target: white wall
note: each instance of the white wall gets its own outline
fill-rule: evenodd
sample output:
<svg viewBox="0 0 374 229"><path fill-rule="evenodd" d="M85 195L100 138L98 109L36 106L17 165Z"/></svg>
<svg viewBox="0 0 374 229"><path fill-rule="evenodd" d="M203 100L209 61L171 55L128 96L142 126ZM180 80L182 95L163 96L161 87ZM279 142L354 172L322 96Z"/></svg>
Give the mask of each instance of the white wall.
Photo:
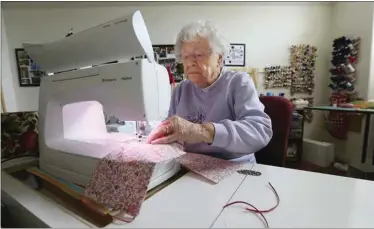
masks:
<svg viewBox="0 0 374 229"><path fill-rule="evenodd" d="M356 87L359 91L361 96L365 99L368 99L369 92L370 78L371 60L373 33L373 2L341 2L334 4L333 9L332 39L342 36L357 36L361 37L361 41L359 55L359 60L357 66L357 76Z"/></svg>
<svg viewBox="0 0 374 229"><path fill-rule="evenodd" d="M114 7L105 6L97 7L83 7L81 2L80 8L66 7L57 9L30 7L25 9L5 8L4 16L10 50L10 59L12 75L17 81L17 85L14 84L17 102L15 110L37 110L38 88L19 88L15 62L14 49L21 47L22 42L28 41L33 42L42 42L49 41L63 37L72 26L76 32L117 17L134 10L140 10L144 16L153 44L164 44L173 43L176 35L182 25L196 19L210 19L214 21L226 32L226 36L230 42L246 43L247 66L262 68L266 65L288 64L289 56L289 47L294 44L307 43L319 47L317 66L316 92L315 94L317 103L326 103L327 83L326 75L328 71L328 53L326 49L331 46L328 41L330 36L330 23L325 23L331 21L331 5L324 3L235 3L228 4L214 2L195 5L191 3L187 4L180 3L154 4L139 3L139 7L124 4L118 4ZM8 93L6 97L8 101Z"/></svg>
<svg viewBox="0 0 374 229"><path fill-rule="evenodd" d="M373 24L372 31L372 45L371 54L370 71L370 76L369 74L370 79L368 93L368 100L374 101L374 44L374 17L373 15L373 19L372 26Z"/></svg>
<svg viewBox="0 0 374 229"><path fill-rule="evenodd" d="M37 110L39 88L19 88L18 83L14 49L21 47L22 42L45 42L63 37L72 26L76 32L115 18L131 11L140 10L144 16L153 44L166 44L173 43L176 35L182 25L196 19L212 19L225 31L227 39L231 42L246 43L247 65L251 67L262 68L266 65L288 64L289 56L289 47L294 44L307 43L318 47L318 57L316 65L316 91L314 95L316 104L326 104L332 91L328 88L329 78L329 72L333 39L343 35L361 36L362 40L360 54L360 60L357 71L358 75L357 85L361 95L366 98L374 98L374 76L372 72L371 44L373 37L373 3L345 2L331 4L323 3L252 3L248 2L234 3L170 3L141 3L137 6L132 3L88 3L79 2L73 3L33 3L29 2L10 7L5 7L3 12L9 49L3 49L7 46L2 38L2 47L3 67L2 71L4 92L8 111ZM338 155L343 159L358 164L362 143L362 138L360 134L351 133L348 141L337 141L329 136L325 129L323 122L323 112L314 112L315 117L312 125L307 125L305 136L316 139L335 142ZM95 6L87 7L87 3ZM264 91L261 87L258 91Z"/></svg>
<svg viewBox="0 0 374 229"><path fill-rule="evenodd" d="M19 93L18 80L14 74L14 70L11 69L11 62L7 36L6 35L6 28L4 22L3 14L3 10L1 10L1 68L2 84L1 89L4 95L5 105L2 107L5 107L7 112L15 111L19 110L19 101L25 101Z"/></svg>
<svg viewBox="0 0 374 229"><path fill-rule="evenodd" d="M4 106L3 101L1 98L1 112L3 112L3 108ZM0 36L1 36L3 32L1 31L3 30L3 26L1 23L0 32ZM3 19L2 14L2 9L0 9L0 18ZM2 87L0 87L0 92L2 97ZM1 63L0 65L0 71L1 73L2 69ZM1 62L2 58L0 54L0 56L0 64ZM1 1L0 4L1 6Z"/></svg>

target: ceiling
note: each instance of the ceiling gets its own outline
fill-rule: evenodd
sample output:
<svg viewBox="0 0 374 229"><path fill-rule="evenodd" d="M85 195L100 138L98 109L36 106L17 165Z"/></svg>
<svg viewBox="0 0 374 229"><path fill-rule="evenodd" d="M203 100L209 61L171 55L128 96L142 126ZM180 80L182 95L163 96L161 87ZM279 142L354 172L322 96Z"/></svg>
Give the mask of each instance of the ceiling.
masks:
<svg viewBox="0 0 374 229"><path fill-rule="evenodd" d="M273 5L277 4L282 5L308 4L331 4L331 2L235 2L231 1L223 2L211 2L207 1L203 2L199 1L181 1L177 2L169 1L2 1L1 4L3 9L32 9L65 8L72 8L95 7L102 7L125 6L161 6L173 4L174 5L207 5L212 4L217 5L233 5L237 4L244 5L242 4L255 5Z"/></svg>

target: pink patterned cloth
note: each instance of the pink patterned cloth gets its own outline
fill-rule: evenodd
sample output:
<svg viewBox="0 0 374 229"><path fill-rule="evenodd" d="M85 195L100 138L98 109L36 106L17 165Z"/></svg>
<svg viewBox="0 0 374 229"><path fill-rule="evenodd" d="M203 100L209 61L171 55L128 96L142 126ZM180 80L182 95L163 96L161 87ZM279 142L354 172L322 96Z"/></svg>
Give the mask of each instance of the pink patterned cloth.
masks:
<svg viewBox="0 0 374 229"><path fill-rule="evenodd" d="M244 164L221 159L208 156L201 154L192 153L188 153L176 159L180 164L193 172L198 174L215 183L218 183L229 176L233 174L238 170L243 168Z"/></svg>
<svg viewBox="0 0 374 229"><path fill-rule="evenodd" d="M193 153L184 153L182 144L176 143L168 145L154 145L142 143L137 140L132 140L123 144L121 148L109 154L100 160L86 189L82 198L82 202L102 213L114 215L114 218L127 222L131 222L139 213L143 202L146 196L149 183L152 176L155 165L175 158L183 166L215 183L218 183L244 166L242 164Z"/></svg>
<svg viewBox="0 0 374 229"><path fill-rule="evenodd" d="M117 151L111 153L101 160L96 168L90 181L84 192L85 197L107 208L112 212L120 212L122 217L127 215L133 219L138 215L142 204L146 196L148 187L155 165L159 163L173 159L185 154L182 150L183 146L177 143L169 145L152 145L134 141L129 142L131 143L126 143ZM87 203L87 200L83 202Z"/></svg>

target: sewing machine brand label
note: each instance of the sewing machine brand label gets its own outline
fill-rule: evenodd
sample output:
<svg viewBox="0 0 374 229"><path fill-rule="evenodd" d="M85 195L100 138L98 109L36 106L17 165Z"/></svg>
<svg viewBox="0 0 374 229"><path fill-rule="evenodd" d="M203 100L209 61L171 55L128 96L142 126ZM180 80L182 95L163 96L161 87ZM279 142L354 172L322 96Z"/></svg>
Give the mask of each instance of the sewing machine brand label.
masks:
<svg viewBox="0 0 374 229"><path fill-rule="evenodd" d="M132 76L128 76L130 77L122 77L121 80L132 80Z"/></svg>
<svg viewBox="0 0 374 229"><path fill-rule="evenodd" d="M113 79L102 79L102 82L112 82L118 80L115 78L111 78Z"/></svg>
<svg viewBox="0 0 374 229"><path fill-rule="evenodd" d="M104 79L103 77L102 82L112 82L118 80L115 78L111 78L107 79L109 78ZM124 76L126 77L122 77L119 79L124 80L132 80L133 79L132 76Z"/></svg>

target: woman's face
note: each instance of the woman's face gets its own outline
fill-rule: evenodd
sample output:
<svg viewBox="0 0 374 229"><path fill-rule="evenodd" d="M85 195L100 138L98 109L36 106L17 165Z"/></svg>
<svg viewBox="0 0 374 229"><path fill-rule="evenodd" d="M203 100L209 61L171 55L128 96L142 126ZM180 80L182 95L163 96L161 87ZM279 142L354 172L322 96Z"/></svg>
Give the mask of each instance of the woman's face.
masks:
<svg viewBox="0 0 374 229"><path fill-rule="evenodd" d="M198 38L192 41L186 41L182 42L181 49L181 58L184 68L184 72L187 76L189 80L196 84L198 87L203 88L207 87L213 83L217 78L220 72L222 64L222 56L212 53L208 40L203 38Z"/></svg>

